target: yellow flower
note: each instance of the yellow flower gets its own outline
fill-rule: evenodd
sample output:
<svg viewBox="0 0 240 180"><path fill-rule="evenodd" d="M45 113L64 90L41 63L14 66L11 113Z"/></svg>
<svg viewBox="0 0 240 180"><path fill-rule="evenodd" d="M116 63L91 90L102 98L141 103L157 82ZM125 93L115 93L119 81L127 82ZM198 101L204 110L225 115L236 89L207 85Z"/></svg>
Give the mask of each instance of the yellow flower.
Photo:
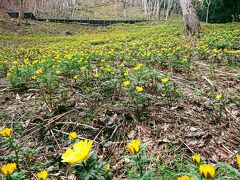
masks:
<svg viewBox="0 0 240 180"><path fill-rule="evenodd" d="M28 59L25 59L24 62L25 65L29 65L30 63Z"/></svg>
<svg viewBox="0 0 240 180"><path fill-rule="evenodd" d="M110 72L111 71L111 67L106 67L106 71Z"/></svg>
<svg viewBox="0 0 240 180"><path fill-rule="evenodd" d="M124 62L120 64L120 67L124 67L125 66L125 62Z"/></svg>
<svg viewBox="0 0 240 180"><path fill-rule="evenodd" d="M108 172L110 168L110 164L109 163L105 165L104 168L105 172Z"/></svg>
<svg viewBox="0 0 240 180"><path fill-rule="evenodd" d="M136 91L138 92L142 92L143 90L144 89L140 86L136 86Z"/></svg>
<svg viewBox="0 0 240 180"><path fill-rule="evenodd" d="M78 76L76 74L73 78L74 80L78 80Z"/></svg>
<svg viewBox="0 0 240 180"><path fill-rule="evenodd" d="M88 159L89 155L92 145L93 141L89 140L82 140L77 143L73 145L73 148L68 148L62 156L62 162L67 162L71 164L74 164L79 163Z"/></svg>
<svg viewBox="0 0 240 180"><path fill-rule="evenodd" d="M57 75L60 75L61 73L60 69L59 71L58 69L56 72Z"/></svg>
<svg viewBox="0 0 240 180"><path fill-rule="evenodd" d="M125 81L123 83L124 86L129 86L131 83L131 81L129 80Z"/></svg>
<svg viewBox="0 0 240 180"><path fill-rule="evenodd" d="M213 178L215 175L215 168L210 164L203 164L199 166L199 171L201 175L205 178Z"/></svg>
<svg viewBox="0 0 240 180"><path fill-rule="evenodd" d="M16 169L16 163L9 163L5 165L4 164L1 168L1 171L4 176L9 176L14 173L14 172Z"/></svg>
<svg viewBox="0 0 240 180"><path fill-rule="evenodd" d="M48 171L45 170L40 172L35 176L37 176L38 180L46 180L48 176Z"/></svg>
<svg viewBox="0 0 240 180"><path fill-rule="evenodd" d="M12 77L12 73L10 72L8 72L7 75L8 78Z"/></svg>
<svg viewBox="0 0 240 180"><path fill-rule="evenodd" d="M73 132L69 133L69 138L70 140L78 138L77 137L77 133L76 132Z"/></svg>
<svg viewBox="0 0 240 180"><path fill-rule="evenodd" d="M93 78L98 78L99 76L98 72L97 74L96 72L93 76L95 77Z"/></svg>
<svg viewBox="0 0 240 180"><path fill-rule="evenodd" d="M13 61L13 63L12 61L13 65L18 65L20 63L17 61Z"/></svg>
<svg viewBox="0 0 240 180"><path fill-rule="evenodd" d="M200 163L201 159L201 156L199 155L193 155L192 158L193 161L197 163Z"/></svg>
<svg viewBox="0 0 240 180"><path fill-rule="evenodd" d="M124 76L128 76L129 74L128 70L127 72L126 70L124 73Z"/></svg>
<svg viewBox="0 0 240 180"><path fill-rule="evenodd" d="M178 180L195 180L195 178L193 177L191 177L184 175L185 176L181 176L176 179Z"/></svg>
<svg viewBox="0 0 240 180"><path fill-rule="evenodd" d="M166 84L169 80L170 79L166 77L161 79L162 83Z"/></svg>
<svg viewBox="0 0 240 180"><path fill-rule="evenodd" d="M132 140L132 142L127 144L127 148L126 146L127 150L128 151L132 154L137 154L135 153L139 152L141 145L141 141L139 140Z"/></svg>
<svg viewBox="0 0 240 180"><path fill-rule="evenodd" d="M43 72L43 70L42 69L38 69L37 71L36 69L36 74L42 74Z"/></svg>
<svg viewBox="0 0 240 180"><path fill-rule="evenodd" d="M35 60L31 63L33 64L37 64L38 62L39 61Z"/></svg>
<svg viewBox="0 0 240 180"><path fill-rule="evenodd" d="M240 155L237 155L236 158L237 164L240 169Z"/></svg>
<svg viewBox="0 0 240 180"><path fill-rule="evenodd" d="M11 137L12 135L12 128L5 128L0 131L0 135L4 137Z"/></svg>
<svg viewBox="0 0 240 180"><path fill-rule="evenodd" d="M218 93L215 97L216 100L218 100L222 99L222 96L224 96L220 93Z"/></svg>
<svg viewBox="0 0 240 180"><path fill-rule="evenodd" d="M37 79L37 75L36 77L35 75L31 77L31 79L36 80Z"/></svg>
<svg viewBox="0 0 240 180"><path fill-rule="evenodd" d="M81 70L84 71L87 69L84 65L82 68L81 66Z"/></svg>
<svg viewBox="0 0 240 180"><path fill-rule="evenodd" d="M140 68L144 65L142 64L138 64L138 65L134 67L135 72L136 71L140 70Z"/></svg>

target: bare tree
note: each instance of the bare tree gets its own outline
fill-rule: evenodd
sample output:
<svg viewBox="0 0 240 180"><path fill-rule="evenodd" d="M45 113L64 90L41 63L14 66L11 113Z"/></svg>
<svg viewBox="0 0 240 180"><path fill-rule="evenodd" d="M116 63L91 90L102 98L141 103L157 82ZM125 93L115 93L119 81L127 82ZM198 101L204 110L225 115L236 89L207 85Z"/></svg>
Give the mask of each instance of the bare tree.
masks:
<svg viewBox="0 0 240 180"><path fill-rule="evenodd" d="M194 35L200 32L201 29L199 20L198 19L196 12L194 8L191 3L191 0L180 0L180 5L182 10L184 25L184 29L185 35Z"/></svg>
<svg viewBox="0 0 240 180"><path fill-rule="evenodd" d="M19 8L18 21L18 25L20 25L22 20L24 19L24 0L20 0L19 3Z"/></svg>
<svg viewBox="0 0 240 180"><path fill-rule="evenodd" d="M206 23L208 23L209 16L209 12L212 1L213 0L205 0L207 4L207 8L206 17Z"/></svg>
<svg viewBox="0 0 240 180"><path fill-rule="evenodd" d="M121 3L122 1L123 13L123 17L126 18L127 18L128 14L127 16L127 0L122 0Z"/></svg>
<svg viewBox="0 0 240 180"><path fill-rule="evenodd" d="M160 17L160 13L161 7L162 2L165 2L165 0L142 0L142 5L144 9L145 14L145 18L146 17L151 20L154 19L158 19L159 21Z"/></svg>
<svg viewBox="0 0 240 180"><path fill-rule="evenodd" d="M170 13L170 9L172 8L173 0L167 0L167 6L166 15L166 19L167 21Z"/></svg>

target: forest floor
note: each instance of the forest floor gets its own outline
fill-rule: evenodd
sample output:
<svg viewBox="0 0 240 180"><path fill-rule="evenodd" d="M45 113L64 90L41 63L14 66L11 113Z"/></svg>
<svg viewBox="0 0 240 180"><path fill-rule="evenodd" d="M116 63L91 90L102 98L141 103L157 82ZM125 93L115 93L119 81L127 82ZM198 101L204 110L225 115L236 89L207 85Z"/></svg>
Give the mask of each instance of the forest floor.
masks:
<svg viewBox="0 0 240 180"><path fill-rule="evenodd" d="M233 23L216 25L202 24L202 32L200 36L192 39L185 38L182 34L182 25L177 21L173 21L161 23L143 23L132 25L116 25L104 27L84 26L78 24L42 23L30 22L29 26L18 27L12 22L0 21L0 123L0 127L12 127L14 131L14 136L22 147L23 151L20 162L21 169L25 169L30 180L39 169L48 169L51 179L67 179L76 178L72 173L66 174L64 170L65 166L61 162L61 155L69 144L68 137L69 132L76 131L80 139L90 139L94 141L94 150L100 159L110 163L110 172L117 179L127 179L127 174L125 157L126 153L126 143L133 139L141 139L142 144L146 144L146 155L155 159L151 161L145 169L153 169L156 179L173 179L182 173L187 173L197 178L197 173L191 162L191 155L200 154L206 162L216 165L221 161L229 164L237 169L235 156L240 153L240 68L239 64L240 58L240 23ZM0 161L12 161L13 151L7 147L0 141ZM236 180L238 175L233 175L232 171L219 170L216 177L231 177ZM143 92L136 92L135 86L142 86ZM134 167L129 167L132 176L137 173ZM170 80L166 84L161 80L166 77ZM128 86L122 85L128 80L132 83ZM216 95L223 95L219 99ZM28 160L23 159L28 155Z"/></svg>

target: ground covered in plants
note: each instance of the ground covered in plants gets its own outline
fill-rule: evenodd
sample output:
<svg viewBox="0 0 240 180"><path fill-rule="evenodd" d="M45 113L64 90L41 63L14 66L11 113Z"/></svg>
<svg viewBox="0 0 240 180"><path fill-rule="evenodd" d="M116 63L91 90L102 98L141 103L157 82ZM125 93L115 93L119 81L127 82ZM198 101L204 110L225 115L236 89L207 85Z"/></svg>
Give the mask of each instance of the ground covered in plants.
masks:
<svg viewBox="0 0 240 180"><path fill-rule="evenodd" d="M36 178L35 174L44 169L48 171L50 179L88 179L84 176L78 175L62 161L61 156L70 145L69 132L76 132L79 139L88 139L93 141L92 151L98 160L109 164L109 169L101 164L110 175L117 179L136 179L140 173L137 165L131 165L131 154L125 150L127 143L134 139L141 139L141 152L147 157L142 170L146 172L145 179L173 179L186 174L197 179L201 177L198 171L198 165L192 162L191 155L200 154L203 162L211 163L217 169L214 178L219 179L240 179L236 157L240 152L240 65L240 23L218 24L202 24L202 33L192 38L183 37L182 22L174 21L155 23L144 23L132 25L116 25L105 27L84 26L77 24L58 24L30 22L28 26L15 27L14 22L2 22L0 41L0 128L12 128L14 140L19 147L18 170L17 176L27 179ZM1 165L8 162L14 162L16 158L14 149L8 146L6 137L1 137L0 146L0 153Z"/></svg>

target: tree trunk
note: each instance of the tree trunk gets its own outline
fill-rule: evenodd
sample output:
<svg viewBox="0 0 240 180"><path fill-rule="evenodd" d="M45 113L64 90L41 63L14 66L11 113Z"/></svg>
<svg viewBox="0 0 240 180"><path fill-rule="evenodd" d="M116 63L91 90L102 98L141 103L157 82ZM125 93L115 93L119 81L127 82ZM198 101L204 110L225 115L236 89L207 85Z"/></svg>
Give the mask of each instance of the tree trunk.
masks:
<svg viewBox="0 0 240 180"><path fill-rule="evenodd" d="M198 19L196 12L194 8L191 3L191 0L180 0L180 5L182 10L184 26L184 31L185 35L190 36L192 36L200 32L201 29L199 20Z"/></svg>
<svg viewBox="0 0 240 180"><path fill-rule="evenodd" d="M170 10L171 6L171 0L167 0L167 6L166 15L165 19L168 20Z"/></svg>
<svg viewBox="0 0 240 180"><path fill-rule="evenodd" d="M206 15L206 23L208 23L209 11L210 6L208 4Z"/></svg>
<svg viewBox="0 0 240 180"><path fill-rule="evenodd" d="M126 18L127 18L127 11L126 7L127 9L127 4L126 0L125 0L121 3L123 3L123 17Z"/></svg>
<svg viewBox="0 0 240 180"><path fill-rule="evenodd" d="M160 0L157 0L157 7L156 16L157 20L160 20L160 14L161 12L160 11L162 0L160 4Z"/></svg>
<svg viewBox="0 0 240 180"><path fill-rule="evenodd" d="M206 19L206 23L208 23L209 16L209 12L211 3L211 0L208 0L207 2L207 6Z"/></svg>
<svg viewBox="0 0 240 180"><path fill-rule="evenodd" d="M18 25L20 25L22 20L24 19L24 0L20 0L19 12L18 19Z"/></svg>

